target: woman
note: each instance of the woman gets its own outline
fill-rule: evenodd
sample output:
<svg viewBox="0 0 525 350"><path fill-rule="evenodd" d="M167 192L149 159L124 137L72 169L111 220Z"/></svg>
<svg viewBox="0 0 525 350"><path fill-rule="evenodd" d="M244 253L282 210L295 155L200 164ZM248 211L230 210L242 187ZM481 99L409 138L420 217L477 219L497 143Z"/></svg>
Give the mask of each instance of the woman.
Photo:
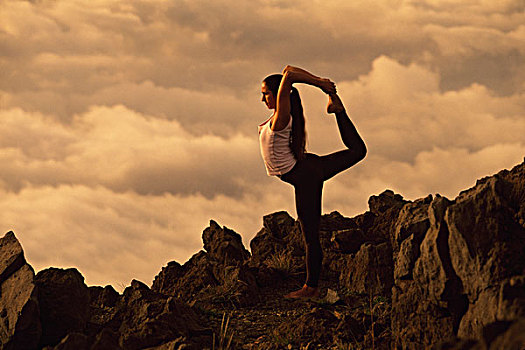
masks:
<svg viewBox="0 0 525 350"><path fill-rule="evenodd" d="M297 213L306 246L306 265L307 275L305 284L300 290L289 293L284 297L291 298L313 298L319 296L318 284L321 268L323 255L319 239L319 226L321 215L321 205L323 182L355 164L366 156L366 146L349 118L341 101L336 92L335 84L328 79L318 77L300 68L287 66L282 74L276 74L266 77L262 83L262 100L268 108L274 111L271 117L259 126L259 136L261 151L268 175L274 175L294 186ZM298 91L292 84L303 83L318 87L329 96L327 111L335 114L341 138L347 149L323 156L305 152L305 125L302 105Z"/></svg>

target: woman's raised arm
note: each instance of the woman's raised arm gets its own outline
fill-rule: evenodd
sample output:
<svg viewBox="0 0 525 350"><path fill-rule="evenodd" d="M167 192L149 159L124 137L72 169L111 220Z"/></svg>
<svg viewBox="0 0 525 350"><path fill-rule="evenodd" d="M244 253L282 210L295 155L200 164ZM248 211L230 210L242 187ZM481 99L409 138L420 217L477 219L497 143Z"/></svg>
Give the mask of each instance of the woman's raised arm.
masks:
<svg viewBox="0 0 525 350"><path fill-rule="evenodd" d="M291 111L290 98L293 83L303 83L318 87L324 92L328 94L336 93L335 84L328 79L318 77L298 67L294 67L287 65L283 71L283 77L280 84L276 100L276 112L273 118L272 125L272 130L277 131L284 129L288 125L290 118L290 109Z"/></svg>

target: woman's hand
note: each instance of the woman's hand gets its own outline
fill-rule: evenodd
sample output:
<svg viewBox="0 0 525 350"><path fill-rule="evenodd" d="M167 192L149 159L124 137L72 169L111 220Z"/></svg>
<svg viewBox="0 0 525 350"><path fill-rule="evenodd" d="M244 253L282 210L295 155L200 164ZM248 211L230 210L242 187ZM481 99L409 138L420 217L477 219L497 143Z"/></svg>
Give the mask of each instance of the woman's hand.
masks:
<svg viewBox="0 0 525 350"><path fill-rule="evenodd" d="M334 83L329 79L325 78L321 78L312 74L305 70L298 67L287 65L283 71L283 75L287 75L292 84L295 83L304 83L318 87L327 94L335 94L337 91Z"/></svg>
<svg viewBox="0 0 525 350"><path fill-rule="evenodd" d="M336 86L334 82L327 78L320 78L319 81L318 87L324 92L329 95L337 93Z"/></svg>

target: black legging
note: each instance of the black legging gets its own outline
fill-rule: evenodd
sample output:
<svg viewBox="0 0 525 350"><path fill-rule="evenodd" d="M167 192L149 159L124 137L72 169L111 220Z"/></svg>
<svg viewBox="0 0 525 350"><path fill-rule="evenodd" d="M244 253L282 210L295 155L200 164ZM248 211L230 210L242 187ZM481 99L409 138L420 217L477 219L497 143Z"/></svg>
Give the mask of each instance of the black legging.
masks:
<svg viewBox="0 0 525 350"><path fill-rule="evenodd" d="M336 114L337 123L342 140L348 149L323 156L307 153L305 159L298 161L291 171L279 177L284 181L293 185L295 189L296 210L303 234L306 248L306 268L307 272L306 285L317 288L321 269L323 255L319 237L319 227L321 214L322 191L324 182L340 172L349 168L364 158L366 154L366 146L345 111Z"/></svg>

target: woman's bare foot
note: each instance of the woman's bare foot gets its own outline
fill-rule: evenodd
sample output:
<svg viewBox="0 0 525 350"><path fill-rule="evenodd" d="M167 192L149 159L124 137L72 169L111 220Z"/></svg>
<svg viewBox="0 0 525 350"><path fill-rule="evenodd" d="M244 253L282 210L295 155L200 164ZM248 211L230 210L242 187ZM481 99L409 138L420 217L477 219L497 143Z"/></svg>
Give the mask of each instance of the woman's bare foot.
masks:
<svg viewBox="0 0 525 350"><path fill-rule="evenodd" d="M312 287L305 285L301 288L301 289L290 293L284 296L285 298L292 299L308 299L315 298L319 297L320 293L319 288L317 287Z"/></svg>
<svg viewBox="0 0 525 350"><path fill-rule="evenodd" d="M337 94L330 94L328 103L327 108L327 113L337 113L341 112L345 110L345 108L341 100L338 96Z"/></svg>

